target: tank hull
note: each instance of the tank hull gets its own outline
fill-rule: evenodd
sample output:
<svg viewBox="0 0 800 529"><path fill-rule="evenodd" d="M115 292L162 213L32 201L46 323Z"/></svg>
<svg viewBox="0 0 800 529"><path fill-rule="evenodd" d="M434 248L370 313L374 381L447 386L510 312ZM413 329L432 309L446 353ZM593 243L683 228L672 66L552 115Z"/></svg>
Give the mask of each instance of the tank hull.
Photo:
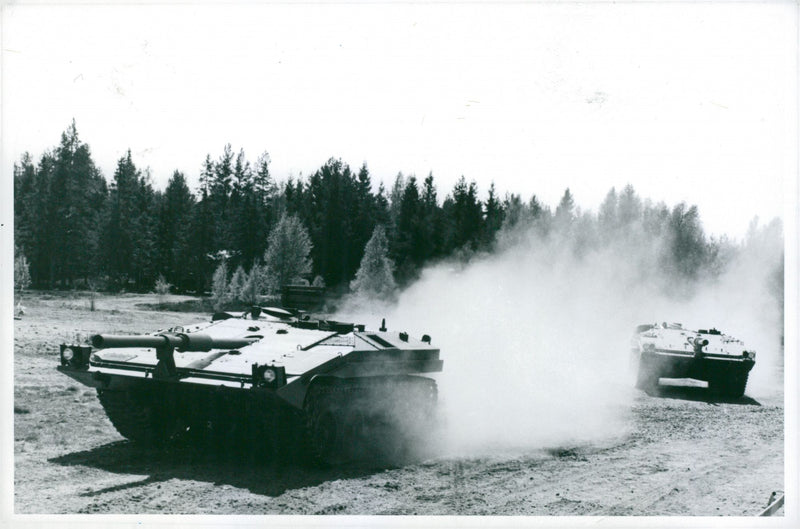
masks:
<svg viewBox="0 0 800 529"><path fill-rule="evenodd" d="M249 313L216 315L213 321L137 337L101 335L92 336L92 343L106 348L94 349L87 345L62 345L60 372L85 385L96 388L106 414L120 433L132 441L160 445L176 438L210 439L227 437L244 446L269 436L292 437L291 445L303 445L319 463L340 463L358 457L367 450L353 450L353 446L387 445L402 436L398 432L416 432L429 428L436 399L436 381L424 375L441 371L444 363L426 335L420 341L404 333L366 330L363 326L288 317L276 309Z"/></svg>
<svg viewBox="0 0 800 529"><path fill-rule="evenodd" d="M755 353L745 349L743 342L714 329L697 331L685 329L679 324L640 325L632 340L632 354L637 366L637 387L649 392L657 387L661 378L686 379L693 379L707 382L710 392L720 396L736 398L743 396L749 374L755 364Z"/></svg>
<svg viewBox="0 0 800 529"><path fill-rule="evenodd" d="M736 375L740 376L747 375L754 366L754 361L746 359L736 358L710 357L696 358L692 355L687 355L679 353L645 351L641 353L640 362L658 373L660 378L689 378L707 382L721 375Z"/></svg>

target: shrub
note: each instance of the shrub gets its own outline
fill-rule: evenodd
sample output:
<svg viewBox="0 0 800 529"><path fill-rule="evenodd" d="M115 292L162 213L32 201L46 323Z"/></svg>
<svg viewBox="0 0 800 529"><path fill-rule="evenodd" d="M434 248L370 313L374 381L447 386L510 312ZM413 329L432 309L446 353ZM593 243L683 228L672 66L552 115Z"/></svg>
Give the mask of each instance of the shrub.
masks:
<svg viewBox="0 0 800 529"><path fill-rule="evenodd" d="M165 301L166 296L168 295L172 286L170 283L168 283L162 274L159 274L154 287L156 293L158 298L158 303L161 309L163 308Z"/></svg>

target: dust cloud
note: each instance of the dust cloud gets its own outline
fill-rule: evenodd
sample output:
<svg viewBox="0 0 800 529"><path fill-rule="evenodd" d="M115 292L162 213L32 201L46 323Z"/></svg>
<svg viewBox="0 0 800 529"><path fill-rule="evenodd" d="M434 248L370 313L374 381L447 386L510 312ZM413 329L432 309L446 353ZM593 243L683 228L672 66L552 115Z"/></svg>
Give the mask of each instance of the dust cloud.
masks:
<svg viewBox="0 0 800 529"><path fill-rule="evenodd" d="M633 388L634 371L629 343L636 324L666 321L681 322L690 329L715 327L742 340L759 354L746 394L755 397L782 382L775 376L780 357L780 316L777 303L764 287L783 248L765 243L743 247L714 281L692 283L691 287L662 271L658 263L664 241L612 244L587 252L575 252L575 246L559 237L545 237L534 229L500 236L497 252L470 260L469 264L443 263L425 269L419 280L406 289L392 305L369 304L352 299L342 312L376 329L384 316L389 330L431 335L444 360L444 372L437 375L447 450L474 455L499 450L540 449L606 442L625 435L631 426L631 403L641 393Z"/></svg>

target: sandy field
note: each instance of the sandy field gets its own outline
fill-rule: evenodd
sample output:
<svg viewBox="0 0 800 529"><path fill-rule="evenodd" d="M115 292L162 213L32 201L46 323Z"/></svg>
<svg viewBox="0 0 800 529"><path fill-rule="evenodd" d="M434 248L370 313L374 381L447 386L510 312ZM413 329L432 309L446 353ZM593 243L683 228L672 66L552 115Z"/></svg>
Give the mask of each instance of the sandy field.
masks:
<svg viewBox="0 0 800 529"><path fill-rule="evenodd" d="M195 447L179 446L159 451L142 448L120 436L105 416L94 391L57 372L58 344L95 333L144 332L207 319L207 314L159 311L142 305L155 303L154 295L97 296L92 310L87 295L28 294L23 300L26 314L14 322L14 510L16 514L97 513L174 514L440 515L755 516L766 506L771 493L784 489L784 412L782 387L757 399L750 396L727 402L709 401L703 387L663 387L656 396L638 392L632 402L630 429L621 436L603 444L522 449L468 456L456 456L433 445L427 458L401 467L321 469L284 459L274 460L208 452Z"/></svg>

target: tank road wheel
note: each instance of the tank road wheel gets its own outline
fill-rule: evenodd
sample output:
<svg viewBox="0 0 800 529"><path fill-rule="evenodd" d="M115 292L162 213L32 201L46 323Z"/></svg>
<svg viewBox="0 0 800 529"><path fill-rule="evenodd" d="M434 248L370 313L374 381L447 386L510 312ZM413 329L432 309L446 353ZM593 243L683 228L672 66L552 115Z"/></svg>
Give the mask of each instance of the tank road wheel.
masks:
<svg viewBox="0 0 800 529"><path fill-rule="evenodd" d="M132 441L145 445L158 445L169 439L173 431L174 421L170 421L166 415L155 407L152 402L152 395L142 392L135 392L130 390L116 391L102 390L98 389L98 398L113 426L124 437Z"/></svg>

